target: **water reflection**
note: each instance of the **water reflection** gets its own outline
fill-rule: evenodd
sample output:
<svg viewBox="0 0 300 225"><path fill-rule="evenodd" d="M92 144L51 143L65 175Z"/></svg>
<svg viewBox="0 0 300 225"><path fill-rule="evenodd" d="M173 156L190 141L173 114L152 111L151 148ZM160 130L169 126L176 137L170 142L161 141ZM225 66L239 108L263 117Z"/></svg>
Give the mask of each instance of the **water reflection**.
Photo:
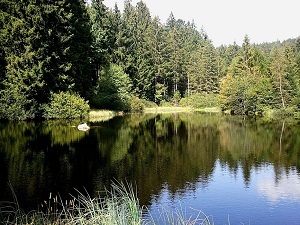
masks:
<svg viewBox="0 0 300 225"><path fill-rule="evenodd" d="M200 190L212 190L214 185L222 187L227 182L243 181L243 187L250 189L255 182L255 173L261 174L265 164L272 165L272 172L269 176L258 181L256 187L261 195L269 197L269 201L275 201L285 196L289 199L298 200L300 161L300 126L290 121L280 122L268 122L238 117L199 114L195 113L146 115L135 114L114 118L108 121L89 123L96 128L83 133L71 126L78 125L80 121L13 122L0 123L0 200L6 200L12 196L6 183L11 182L23 208L36 208L37 204L47 198L50 192L57 193L66 198L75 188L82 190L86 189L92 196L110 185L111 179L124 180L136 184L141 205L151 205L161 201L162 193L166 193L174 199L186 196L186 193L195 193ZM292 167L295 174L287 176ZM208 196L201 195L201 199ZM226 174L222 176L225 170Z"/></svg>
<svg viewBox="0 0 300 225"><path fill-rule="evenodd" d="M269 175L268 176L263 178L263 179L258 180L257 185L258 190L260 194L268 198L268 201L273 204L277 204L281 201L290 202L295 202L300 201L300 174L295 171L296 170L291 169L291 170L287 172L283 171L279 180L274 180L273 176Z"/></svg>

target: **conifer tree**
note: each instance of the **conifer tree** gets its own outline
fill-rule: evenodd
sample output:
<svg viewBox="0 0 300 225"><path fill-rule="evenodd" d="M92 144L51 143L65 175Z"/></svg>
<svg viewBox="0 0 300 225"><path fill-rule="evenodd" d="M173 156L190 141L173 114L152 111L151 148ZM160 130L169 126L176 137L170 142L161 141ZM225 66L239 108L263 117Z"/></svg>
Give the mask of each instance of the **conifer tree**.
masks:
<svg viewBox="0 0 300 225"><path fill-rule="evenodd" d="M108 65L110 60L111 51L113 43L114 37L110 25L108 8L104 5L103 0L93 0L89 11L90 17L91 26L91 30L93 38L93 42L94 56L93 61L96 67L94 68L96 76L94 76L98 78L102 68Z"/></svg>
<svg viewBox="0 0 300 225"><path fill-rule="evenodd" d="M46 103L50 95L50 92L69 91L73 91L78 92L81 96L88 97L89 89L91 89L90 50L91 40L89 28L89 19L86 13L85 3L81 0L73 1L64 0L56 1L45 0L37 1L34 0L22 1L11 0L7 5L6 9L9 19L2 25L1 40L5 41L1 44L2 56L4 55L6 65L5 76L2 80L3 89L1 92L1 98L2 104L18 112L15 118L24 119L34 117L36 113L40 116L41 104ZM15 101L15 105L10 103Z"/></svg>

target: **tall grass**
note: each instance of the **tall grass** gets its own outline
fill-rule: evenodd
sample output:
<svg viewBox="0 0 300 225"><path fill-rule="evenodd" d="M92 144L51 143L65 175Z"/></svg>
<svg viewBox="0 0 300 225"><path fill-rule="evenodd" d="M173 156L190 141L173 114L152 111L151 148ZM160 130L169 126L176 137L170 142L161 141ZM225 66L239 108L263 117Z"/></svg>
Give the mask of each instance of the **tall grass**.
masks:
<svg viewBox="0 0 300 225"><path fill-rule="evenodd" d="M38 211L33 211L29 213L24 213L19 207L16 197L14 203L9 203L5 202L0 205L0 224L9 225L19 225L24 224L29 225L33 224L42 225L58 225L62 224L75 225L90 225L94 224L111 225L153 225L157 224L170 225L183 225L187 224L192 225L198 224L203 225L208 225L212 224L207 216L200 211L197 211L197 215L193 217L188 217L182 208L174 211L170 211L163 209L159 217L155 218L151 215L146 207L141 207L133 187L129 184L114 182L111 186L111 190L106 190L103 197L99 195L94 198L87 193L84 194L77 191L77 197L73 196L72 200L65 202L58 196L52 197L50 193L49 199L42 204L42 209ZM147 214L147 217L143 217L143 212Z"/></svg>

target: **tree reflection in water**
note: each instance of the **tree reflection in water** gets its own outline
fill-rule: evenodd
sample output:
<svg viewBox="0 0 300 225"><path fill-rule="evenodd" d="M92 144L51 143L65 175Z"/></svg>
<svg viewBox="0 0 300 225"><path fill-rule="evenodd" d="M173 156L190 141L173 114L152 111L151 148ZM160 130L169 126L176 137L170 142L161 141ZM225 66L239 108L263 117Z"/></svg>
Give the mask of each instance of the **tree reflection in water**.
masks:
<svg viewBox="0 0 300 225"><path fill-rule="evenodd" d="M239 167L243 169L244 184L249 187L251 180L251 170L260 168L263 164L270 164L274 165L275 179L279 182L284 171L288 171L293 167L299 174L300 136L300 127L292 121L278 122L267 122L260 119L256 120L247 118L193 113L182 113L180 114L133 114L114 118L108 121L89 123L96 128L85 132L79 131L72 126L81 123L79 121L10 122L0 123L0 200L11 200L11 194L7 184L11 183L19 199L21 206L27 209L34 208L49 196L50 192L54 194L59 193L63 198L67 198L76 188L80 190L86 189L91 195L96 195L100 191L109 186L112 179L123 180L136 184L138 196L141 204L147 205L151 203L163 188L167 188L169 192L177 195L184 194L185 190L194 190L200 185L205 188L209 186L217 162L228 167L233 175L237 173Z"/></svg>

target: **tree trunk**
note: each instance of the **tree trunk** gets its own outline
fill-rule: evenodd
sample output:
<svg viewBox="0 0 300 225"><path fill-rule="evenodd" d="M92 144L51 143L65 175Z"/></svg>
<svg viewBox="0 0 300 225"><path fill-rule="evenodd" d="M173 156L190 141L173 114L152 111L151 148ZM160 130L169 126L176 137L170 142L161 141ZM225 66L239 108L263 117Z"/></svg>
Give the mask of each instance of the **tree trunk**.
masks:
<svg viewBox="0 0 300 225"><path fill-rule="evenodd" d="M280 85L279 83L280 92L282 103L283 108L285 108L285 103L282 89L282 77L280 74Z"/></svg>

